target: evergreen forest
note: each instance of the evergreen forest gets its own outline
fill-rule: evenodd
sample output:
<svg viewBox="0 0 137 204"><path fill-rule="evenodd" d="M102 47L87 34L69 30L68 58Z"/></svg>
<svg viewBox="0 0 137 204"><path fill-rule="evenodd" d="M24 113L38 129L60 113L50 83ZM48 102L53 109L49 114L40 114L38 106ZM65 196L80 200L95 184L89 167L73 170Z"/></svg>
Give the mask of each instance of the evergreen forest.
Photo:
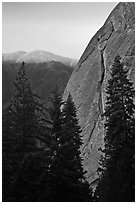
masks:
<svg viewBox="0 0 137 204"><path fill-rule="evenodd" d="M76 114L76 108L72 100L71 94L64 103L58 89L56 86L52 95L49 99L50 103L49 107L45 107L40 97L34 93L31 88L31 85L26 75L26 66L23 61L20 67L19 67L16 79L14 83L15 90L13 98L9 105L5 108L3 108L3 121L2 160L3 179L2 186L2 199L6 202L41 202L50 201L55 202L62 201L91 201L92 199L91 193L88 182L85 179L84 175L85 173L82 166L82 158L80 155L80 148L82 144L81 131Z"/></svg>
<svg viewBox="0 0 137 204"><path fill-rule="evenodd" d="M70 93L67 100L63 101L59 88L55 85L53 92L48 98L48 103L45 103L41 97L33 91L29 78L26 73L27 67L23 61L20 65L16 77L13 83L14 89L14 93L11 101L7 106L3 106L2 121L2 201L5 202L135 202L135 115L134 111L135 107L134 101L135 93L133 84L128 77L128 72L125 68L119 55L117 55L112 65L111 71L106 90L106 98L105 111L102 115L104 119L104 149L101 149L102 155L100 162L100 166L98 169L98 183L94 191L85 176L86 172L83 166L83 158L81 154L81 148L83 144L82 131L78 120L76 107Z"/></svg>

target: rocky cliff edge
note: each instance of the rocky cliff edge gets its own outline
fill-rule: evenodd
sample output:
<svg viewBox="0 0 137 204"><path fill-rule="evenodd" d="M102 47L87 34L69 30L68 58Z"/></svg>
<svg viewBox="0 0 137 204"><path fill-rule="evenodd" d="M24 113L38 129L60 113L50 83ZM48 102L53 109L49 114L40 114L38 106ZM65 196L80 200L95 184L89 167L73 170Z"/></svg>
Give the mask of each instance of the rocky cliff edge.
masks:
<svg viewBox="0 0 137 204"><path fill-rule="evenodd" d="M135 71L134 73L135 61L135 2L128 2L126 3L120 3L116 6L107 19L105 23L101 28L90 41L79 61L68 83L64 93L63 99L65 100L70 92L78 110L79 123L82 129L83 139L84 143L81 149L84 160L83 164L85 169L87 169L87 174L86 176L89 182L94 182L98 177L97 173L97 169L99 165L99 161L101 153L99 150L103 145L103 139L104 133L103 126L104 118L101 116L104 111L106 95L105 97L105 91L110 72L111 67L114 59L117 54L120 55L125 66L125 68L129 70L128 73L131 80L134 81Z"/></svg>

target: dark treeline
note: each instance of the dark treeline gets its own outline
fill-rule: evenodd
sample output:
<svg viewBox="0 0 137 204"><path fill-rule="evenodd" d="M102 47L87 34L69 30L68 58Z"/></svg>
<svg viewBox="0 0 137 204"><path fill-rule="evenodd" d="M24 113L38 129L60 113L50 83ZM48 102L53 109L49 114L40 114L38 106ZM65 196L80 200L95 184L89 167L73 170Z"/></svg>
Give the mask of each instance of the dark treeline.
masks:
<svg viewBox="0 0 137 204"><path fill-rule="evenodd" d="M8 107L3 110L3 138L2 142L3 148L3 201L18 202L64 201L88 201L92 200L89 185L85 180L84 175L85 173L82 167L82 159L80 156L80 148L82 144L81 132L76 115L76 109L70 94L66 102L63 102L57 87L50 98L50 106L46 107L42 104L39 96L34 94L31 89L31 86L26 76L26 68L24 62L20 67L14 84L15 88L13 99Z"/></svg>
<svg viewBox="0 0 137 204"><path fill-rule="evenodd" d="M80 149L82 143L81 132L76 113L76 108L70 94L64 103L57 87L55 88L53 93L49 100L49 106L45 106L41 101L41 98L32 92L31 85L26 76L26 68L24 62L20 67L14 84L15 90L13 98L8 107L3 109L3 138L2 142L3 154L3 162L2 166L3 170L3 201L20 202L18 201L27 202L43 202L50 201L57 202L61 201L76 202L96 201L107 202L135 202L135 131L134 98L135 93L132 82L128 78L128 72L121 62L121 58L117 55L112 66L110 76L106 90L106 100L105 111L103 115L105 120L104 125L104 147L98 171L99 177L98 184L94 194L85 178L85 172L82 165L82 159Z"/></svg>

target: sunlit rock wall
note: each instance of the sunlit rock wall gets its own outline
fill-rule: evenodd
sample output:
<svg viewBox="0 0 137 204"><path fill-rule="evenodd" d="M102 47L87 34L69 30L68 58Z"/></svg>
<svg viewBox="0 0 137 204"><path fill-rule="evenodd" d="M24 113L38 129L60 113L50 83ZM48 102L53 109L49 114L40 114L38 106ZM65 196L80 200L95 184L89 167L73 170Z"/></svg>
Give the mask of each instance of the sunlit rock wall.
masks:
<svg viewBox="0 0 137 204"><path fill-rule="evenodd" d="M84 158L84 168L88 171L86 176L87 176L88 181L93 182L97 177L97 169L99 165L100 153L99 148L103 146L103 138L104 134L103 125L104 119L102 115L105 105L105 90L110 73L110 69L113 62L115 56L118 54L120 55L125 66L129 70L128 74L132 81L134 81L135 46L135 4L130 2L126 3L119 3L111 13L105 23L101 28L90 41L79 61L77 66L74 71L68 83L64 93L63 99L65 100L70 92L72 96L76 106L78 110L79 123L82 129L83 140L84 142L82 149L82 154Z"/></svg>

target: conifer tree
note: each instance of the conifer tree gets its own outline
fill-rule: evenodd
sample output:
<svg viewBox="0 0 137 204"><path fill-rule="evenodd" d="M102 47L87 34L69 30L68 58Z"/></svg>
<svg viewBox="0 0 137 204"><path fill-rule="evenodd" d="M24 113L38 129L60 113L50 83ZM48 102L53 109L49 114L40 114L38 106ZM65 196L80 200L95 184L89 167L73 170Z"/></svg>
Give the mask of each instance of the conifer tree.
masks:
<svg viewBox="0 0 137 204"><path fill-rule="evenodd" d="M96 191L96 195L97 201L112 202L133 202L135 199L135 163L134 158L135 150L135 132L134 109L134 90L132 82L128 79L127 74L128 71L125 70L123 65L121 62L121 58L117 55L114 60L111 72L111 77L108 83L106 91L107 97L106 105L106 109L104 115L106 119L105 124L105 135L104 140L105 144L105 148L103 151L104 155L101 161L101 165L102 165L100 173L100 180Z"/></svg>
<svg viewBox="0 0 137 204"><path fill-rule="evenodd" d="M61 139L61 145L60 151L62 155L62 161L64 169L64 176L69 179L68 180L66 187L66 196L68 200L69 201L82 202L87 201L91 201L89 185L85 180L84 176L86 172L84 170L82 164L81 150L80 150L82 143L81 129L78 123L77 115L76 113L77 111L74 103L70 94L69 93L66 103L64 104L63 113L63 133ZM67 193L70 192L69 194Z"/></svg>
<svg viewBox="0 0 137 204"><path fill-rule="evenodd" d="M4 110L5 114L3 116L3 120L5 121L3 124L3 130L7 129L7 130L3 132L3 138L5 138L5 135L11 139L15 144L11 148L17 147L18 144L19 146L16 150L18 149L18 156L20 156L20 160L24 157L24 153L36 151L37 148L36 143L36 139L38 139L42 128L43 128L42 120L43 118L43 108L38 101L38 96L37 96L32 92L31 87L26 76L26 70L25 63L23 62L20 67L17 75L16 80L14 83L15 88L15 92L13 98L13 99L8 107Z"/></svg>
<svg viewBox="0 0 137 204"><path fill-rule="evenodd" d="M26 69L24 61L20 67L17 74L16 81L14 82L15 90L14 94L13 99L8 107L4 110L3 119L3 177L4 179L3 186L4 187L8 181L8 177L12 183L8 185L10 189L18 190L17 183L21 183L19 184L23 186L22 179L24 179L23 164L25 165L26 159L23 158L31 158L27 155L39 152L39 149L37 144L37 140L48 141L46 138L47 133L46 126L44 119L44 115L43 106L39 102L39 97L32 92L31 87L26 76ZM15 192L16 199L21 199L21 196L25 196ZM3 198L6 197L5 193L7 192L6 188L3 188ZM13 190L10 194L10 201L12 201L13 194ZM6 172L6 167L8 165L9 175ZM13 198L15 202L16 201L22 201L20 200L16 200ZM29 165L27 170L30 170ZM12 188L14 184L15 188ZM26 186L28 185L26 182ZM29 184L29 177L28 182ZM9 197L9 195L6 196ZM25 190L25 185L24 188Z"/></svg>
<svg viewBox="0 0 137 204"><path fill-rule="evenodd" d="M46 198L47 201L57 201L57 196L58 182L60 182L60 178L59 157L60 139L62 132L62 116L61 107L63 104L62 98L59 91L57 85L54 90L51 97L49 98L51 103L50 102L50 106L48 109L49 117L52 124L51 130L50 133L50 158L51 158L50 162L50 166L48 176L47 188L49 192L49 194Z"/></svg>
<svg viewBox="0 0 137 204"><path fill-rule="evenodd" d="M84 177L84 173L82 166L82 159L80 156L80 149L82 142L81 136L80 135L81 131L76 116L76 109L72 100L71 96L69 95L68 99L64 105L61 98L58 92L56 92L53 103L55 109L52 110L53 115L51 115L53 123L53 127L52 138L54 135L54 139L52 139L54 146L54 153L52 163L51 162L50 175L51 175L50 179L51 193L52 191L51 201L61 202L62 201L89 201L89 185L85 181Z"/></svg>
<svg viewBox="0 0 137 204"><path fill-rule="evenodd" d="M38 130L40 129L41 120L43 108L38 101L38 96L37 96L33 93L29 82L26 76L26 67L24 61L19 69L18 74L16 80L16 82L14 82L15 90L14 99L12 103L13 104L13 108L15 120L16 130L18 133L18 130L21 131L22 137L22 152L33 151L36 147L36 139L38 134Z"/></svg>
<svg viewBox="0 0 137 204"><path fill-rule="evenodd" d="M3 201L8 201L9 195L11 194L10 192L11 190L9 185L10 181L14 178L13 176L15 171L16 165L14 164L14 160L17 161L18 161L18 154L13 154L14 150L14 145L15 145L13 140L11 139L13 135L12 136L13 119L12 121L13 116L12 114L11 105L8 105L10 106L6 109L3 109L2 118L2 195Z"/></svg>

